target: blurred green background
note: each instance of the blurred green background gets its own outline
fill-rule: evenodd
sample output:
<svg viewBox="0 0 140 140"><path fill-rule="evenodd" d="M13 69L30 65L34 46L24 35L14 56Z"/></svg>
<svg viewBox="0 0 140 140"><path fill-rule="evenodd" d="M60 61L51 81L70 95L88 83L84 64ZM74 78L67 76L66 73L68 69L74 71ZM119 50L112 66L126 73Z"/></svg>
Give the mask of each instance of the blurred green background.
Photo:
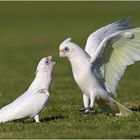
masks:
<svg viewBox="0 0 140 140"><path fill-rule="evenodd" d="M45 2L0 2L0 107L4 106L12 101L26 90L33 79L35 74L36 65L43 56L52 55L54 59L57 63L54 74L54 78L50 92L51 98L46 110L42 114L42 122L38 125L31 119L0 124L0 138L140 138L140 114L139 110L140 104L140 73L139 75L140 68L140 64L139 62L128 68L118 87L118 101L128 107L134 110L134 115L130 117L124 118L111 117L97 111L98 113L86 116L76 110L82 107L82 95L79 89L76 85L73 79L69 62L65 59L59 59L59 44L66 38L71 37L74 42L84 48L88 35L99 28L110 23L123 18L131 16L134 22L135 26L140 27L140 2L49 2Z"/></svg>

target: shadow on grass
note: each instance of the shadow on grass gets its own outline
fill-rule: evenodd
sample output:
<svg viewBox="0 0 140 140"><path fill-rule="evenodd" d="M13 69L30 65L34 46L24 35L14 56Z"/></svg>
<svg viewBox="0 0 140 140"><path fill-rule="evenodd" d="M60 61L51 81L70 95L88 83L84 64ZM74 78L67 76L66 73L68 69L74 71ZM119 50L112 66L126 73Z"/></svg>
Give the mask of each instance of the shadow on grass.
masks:
<svg viewBox="0 0 140 140"><path fill-rule="evenodd" d="M131 111L140 112L140 107L139 106L137 107L133 107L129 108Z"/></svg>
<svg viewBox="0 0 140 140"><path fill-rule="evenodd" d="M46 122L58 120L65 120L63 119L68 118L68 116L58 115L54 116L49 116L41 119L41 122Z"/></svg>
<svg viewBox="0 0 140 140"><path fill-rule="evenodd" d="M27 123L27 120L29 119L27 119L23 118L25 119L13 120L14 123L19 123L23 124ZM31 119L29 122L32 123Z"/></svg>
<svg viewBox="0 0 140 140"><path fill-rule="evenodd" d="M40 122L46 122L58 120L62 120L66 118L68 118L68 116L58 115L54 116L49 116L41 119ZM26 118L24 119L15 120L12 122L17 123L23 123L21 124L31 123L29 124L35 123L35 121L32 117L32 120L31 118L27 119Z"/></svg>

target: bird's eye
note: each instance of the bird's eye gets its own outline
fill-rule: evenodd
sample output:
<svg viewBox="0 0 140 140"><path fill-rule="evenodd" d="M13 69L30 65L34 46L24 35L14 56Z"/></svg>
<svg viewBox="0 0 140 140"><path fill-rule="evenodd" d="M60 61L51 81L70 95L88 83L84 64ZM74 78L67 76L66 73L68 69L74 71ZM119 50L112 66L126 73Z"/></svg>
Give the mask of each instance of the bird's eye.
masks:
<svg viewBox="0 0 140 140"><path fill-rule="evenodd" d="M49 63L48 59L45 63L48 65Z"/></svg>
<svg viewBox="0 0 140 140"><path fill-rule="evenodd" d="M66 47L64 48L65 52L68 52L70 50L68 49L70 48Z"/></svg>

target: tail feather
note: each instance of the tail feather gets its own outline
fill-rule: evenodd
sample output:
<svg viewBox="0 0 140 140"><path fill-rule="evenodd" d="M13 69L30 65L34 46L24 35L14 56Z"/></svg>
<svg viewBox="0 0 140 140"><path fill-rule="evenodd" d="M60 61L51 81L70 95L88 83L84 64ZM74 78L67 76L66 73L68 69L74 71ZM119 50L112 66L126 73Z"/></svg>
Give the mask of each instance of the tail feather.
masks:
<svg viewBox="0 0 140 140"><path fill-rule="evenodd" d="M129 109L122 105L118 102L112 98L110 99L115 103L116 103L117 106L119 110L119 113L116 113L116 115L121 116L128 116L132 115L133 112Z"/></svg>
<svg viewBox="0 0 140 140"><path fill-rule="evenodd" d="M4 108L6 109L0 109L0 123L2 123L13 120L17 118L17 112L16 108L14 109L10 109L12 108L8 109Z"/></svg>
<svg viewBox="0 0 140 140"><path fill-rule="evenodd" d="M3 123L8 121L9 119L9 115L7 111L0 110L0 123Z"/></svg>
<svg viewBox="0 0 140 140"><path fill-rule="evenodd" d="M105 100L107 99L103 99L99 101L98 100L99 107L103 110L101 111L106 112L110 114L110 113L117 116L128 116L132 115L133 112L129 109L122 105L118 102L112 98L110 96L109 99Z"/></svg>

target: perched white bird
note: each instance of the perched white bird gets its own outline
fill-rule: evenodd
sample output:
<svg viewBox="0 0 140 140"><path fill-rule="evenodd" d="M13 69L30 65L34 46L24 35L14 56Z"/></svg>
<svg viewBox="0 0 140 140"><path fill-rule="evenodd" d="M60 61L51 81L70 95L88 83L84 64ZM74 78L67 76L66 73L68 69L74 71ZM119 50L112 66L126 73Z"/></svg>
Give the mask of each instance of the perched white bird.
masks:
<svg viewBox="0 0 140 140"><path fill-rule="evenodd" d="M60 57L67 57L71 64L72 68L73 75L76 82L80 88L83 94L83 100L85 109L85 113L90 111L93 107L95 102L96 101L100 108L107 113L122 116L120 115L126 116L132 114L132 111L122 105L113 99L110 95L116 95L116 88L120 79L128 65L132 64L136 61L140 61L140 28L133 28L128 18L123 20L120 20L106 26L94 32L88 37L86 45L85 50L81 49L76 43L71 42L71 38L67 39L61 43L59 48L60 52Z"/></svg>
<svg viewBox="0 0 140 140"><path fill-rule="evenodd" d="M46 106L48 102L49 94L49 89L52 77L52 73L54 68L55 62L52 62L52 56L48 56L50 57L46 57L42 58L37 67L35 79L33 81L30 86L24 94L19 97L14 101L10 104L0 109L0 123L19 119L27 117L34 117L34 118L37 124L40 121L39 116L41 112Z"/></svg>

